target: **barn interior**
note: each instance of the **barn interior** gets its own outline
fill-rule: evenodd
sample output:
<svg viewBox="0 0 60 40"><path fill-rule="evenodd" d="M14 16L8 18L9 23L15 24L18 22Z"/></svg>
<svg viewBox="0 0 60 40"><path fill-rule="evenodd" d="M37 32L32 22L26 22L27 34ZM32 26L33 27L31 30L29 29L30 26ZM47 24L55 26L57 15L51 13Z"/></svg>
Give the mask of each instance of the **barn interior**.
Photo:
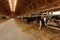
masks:
<svg viewBox="0 0 60 40"><path fill-rule="evenodd" d="M1 40L60 40L60 0L0 0L0 36L1 34L0 39Z"/></svg>

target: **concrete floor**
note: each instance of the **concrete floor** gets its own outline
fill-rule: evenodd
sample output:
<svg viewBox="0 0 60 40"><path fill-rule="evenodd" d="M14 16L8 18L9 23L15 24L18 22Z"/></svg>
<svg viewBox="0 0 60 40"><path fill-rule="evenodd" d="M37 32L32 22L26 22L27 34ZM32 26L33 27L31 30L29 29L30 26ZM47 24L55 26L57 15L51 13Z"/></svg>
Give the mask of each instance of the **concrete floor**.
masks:
<svg viewBox="0 0 60 40"><path fill-rule="evenodd" d="M37 26L33 24L28 24L18 20L16 20L12 18L13 19L9 19L9 20L4 22L0 24L0 40L60 40L60 31L58 31L48 28L42 28L40 31ZM53 30L53 31L52 32L52 30Z"/></svg>
<svg viewBox="0 0 60 40"><path fill-rule="evenodd" d="M15 19L11 19L7 21L0 24L0 40L33 40L33 37L31 35L27 34L24 32L23 32L21 28L17 28L17 26L14 20Z"/></svg>

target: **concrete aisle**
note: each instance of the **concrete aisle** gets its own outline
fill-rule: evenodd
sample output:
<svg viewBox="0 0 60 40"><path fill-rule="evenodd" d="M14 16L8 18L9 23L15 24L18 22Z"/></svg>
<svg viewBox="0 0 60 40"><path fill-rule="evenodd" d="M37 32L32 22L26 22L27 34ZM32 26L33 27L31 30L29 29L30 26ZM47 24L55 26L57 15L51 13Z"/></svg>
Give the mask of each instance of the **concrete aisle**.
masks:
<svg viewBox="0 0 60 40"><path fill-rule="evenodd" d="M0 40L34 40L34 39L31 35L27 34L24 32L23 32L21 28L17 28L17 26L13 18L1 24L0 25Z"/></svg>

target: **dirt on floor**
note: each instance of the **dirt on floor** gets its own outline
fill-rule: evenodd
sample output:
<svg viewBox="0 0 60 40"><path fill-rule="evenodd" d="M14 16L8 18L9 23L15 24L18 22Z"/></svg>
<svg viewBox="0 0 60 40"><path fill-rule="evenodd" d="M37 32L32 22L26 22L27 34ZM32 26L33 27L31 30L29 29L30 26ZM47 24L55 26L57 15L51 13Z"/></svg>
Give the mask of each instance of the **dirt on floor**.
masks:
<svg viewBox="0 0 60 40"><path fill-rule="evenodd" d="M39 26L37 26L32 23L29 24L19 20L16 20L16 22L18 26L18 27L23 29L23 32L27 32L25 33L32 35L35 39L36 40L60 40L60 31L49 28L46 27L39 30L38 27Z"/></svg>

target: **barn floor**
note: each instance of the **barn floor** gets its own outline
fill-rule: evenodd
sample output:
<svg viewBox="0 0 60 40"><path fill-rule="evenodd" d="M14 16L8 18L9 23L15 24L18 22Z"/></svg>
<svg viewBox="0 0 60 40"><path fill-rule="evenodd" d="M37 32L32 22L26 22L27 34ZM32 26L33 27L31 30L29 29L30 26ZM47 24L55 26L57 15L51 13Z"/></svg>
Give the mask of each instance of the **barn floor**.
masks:
<svg viewBox="0 0 60 40"><path fill-rule="evenodd" d="M33 36L35 40L60 40L60 31L47 27L45 28L39 29L37 25L32 23L29 24L21 21L22 20L18 20L17 23L19 25L18 28L22 28L24 33L25 31L28 35L29 34Z"/></svg>
<svg viewBox="0 0 60 40"><path fill-rule="evenodd" d="M6 21L1 23L0 26L0 40L60 40L60 31L59 31L52 29L45 27L47 28L43 28L40 30L37 28L39 27L32 23L30 24L28 24L22 21L18 20L16 20L12 18L13 19L10 19Z"/></svg>

